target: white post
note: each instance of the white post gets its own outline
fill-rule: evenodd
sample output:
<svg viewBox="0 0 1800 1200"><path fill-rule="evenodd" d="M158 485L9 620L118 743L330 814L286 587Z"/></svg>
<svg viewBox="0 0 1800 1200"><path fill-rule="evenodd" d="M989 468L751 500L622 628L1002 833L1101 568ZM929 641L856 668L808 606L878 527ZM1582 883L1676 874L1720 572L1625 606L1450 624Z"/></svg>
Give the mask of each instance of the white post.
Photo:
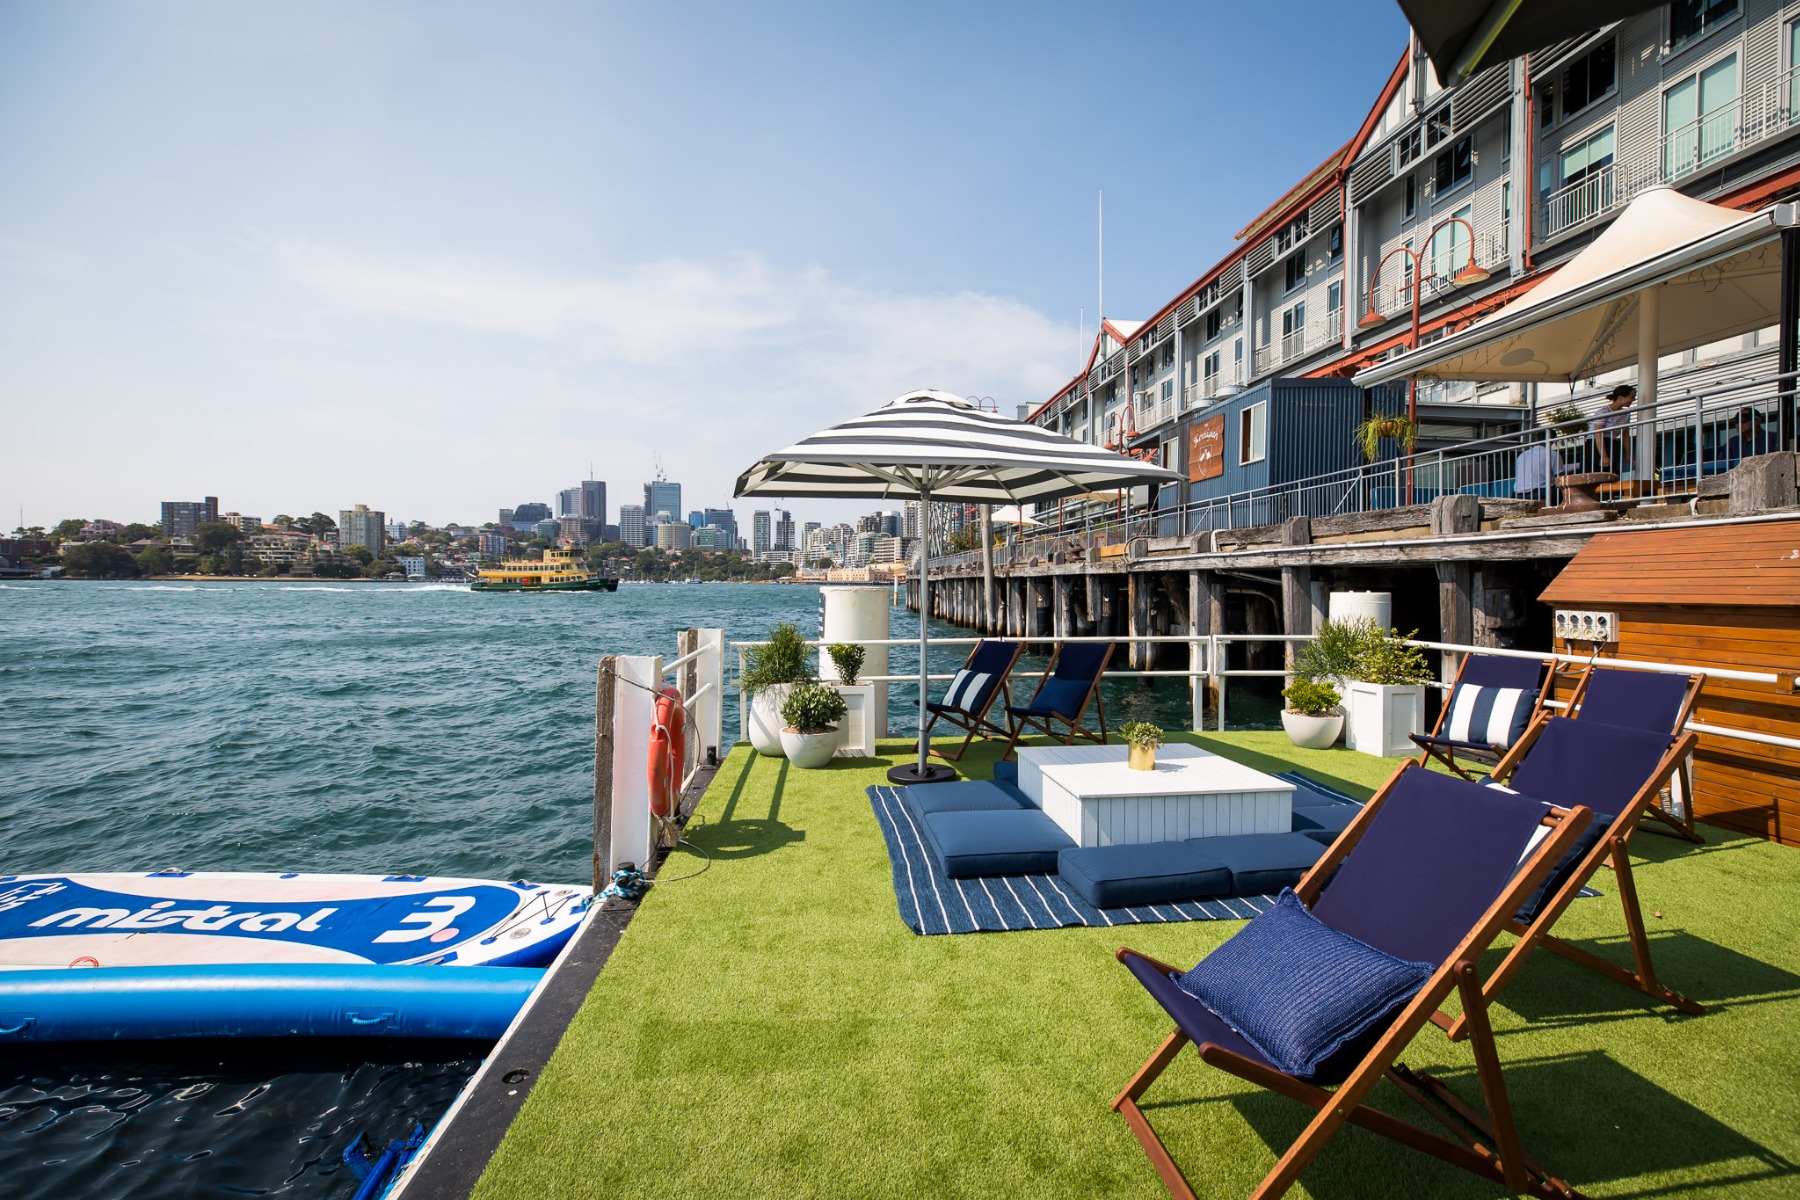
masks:
<svg viewBox="0 0 1800 1200"><path fill-rule="evenodd" d="M917 722L918 726L917 773L921 778L926 775L928 766L927 705L929 698L928 659L928 625L930 617L929 594L929 566L931 521L929 489L922 489L919 496L921 521L920 579L919 598L919 667Z"/></svg>
<svg viewBox="0 0 1800 1200"><path fill-rule="evenodd" d="M750 698L740 685L738 698L739 716L739 728L737 741L745 743L749 742L749 718ZM740 647L737 651L738 661L738 676L740 680L745 668L745 652Z"/></svg>
<svg viewBox="0 0 1800 1200"><path fill-rule="evenodd" d="M703 628L698 630L698 639L701 656L697 661L698 686L704 693L695 705L695 722L701 741L701 761L705 761L705 751L710 748L718 760L723 760L722 726L724 630Z"/></svg>
<svg viewBox="0 0 1800 1200"><path fill-rule="evenodd" d="M655 826L650 812L647 763L656 692L662 687L662 656L617 656L614 713L611 843L608 852L607 876L627 861L644 870L652 863L655 850Z"/></svg>
<svg viewBox="0 0 1800 1200"><path fill-rule="evenodd" d="M1654 408L1657 401L1659 326L1659 292L1655 284L1639 292L1638 335L1638 429L1635 478L1643 482L1652 478L1655 464L1655 431Z"/></svg>

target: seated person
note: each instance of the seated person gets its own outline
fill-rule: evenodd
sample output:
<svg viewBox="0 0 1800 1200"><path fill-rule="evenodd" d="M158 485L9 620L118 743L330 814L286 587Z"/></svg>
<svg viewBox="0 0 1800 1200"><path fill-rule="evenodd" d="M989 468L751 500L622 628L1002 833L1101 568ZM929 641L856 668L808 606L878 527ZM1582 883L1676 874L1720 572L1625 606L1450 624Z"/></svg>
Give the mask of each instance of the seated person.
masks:
<svg viewBox="0 0 1800 1200"><path fill-rule="evenodd" d="M1744 458L1770 453L1777 449L1768 429L1766 419L1763 414L1748 407L1742 407L1737 415L1736 424L1728 445L1729 460L1734 464Z"/></svg>
<svg viewBox="0 0 1800 1200"><path fill-rule="evenodd" d="M1535 441L1518 454L1514 487L1514 498L1552 502L1555 481L1562 472L1560 459L1544 441Z"/></svg>

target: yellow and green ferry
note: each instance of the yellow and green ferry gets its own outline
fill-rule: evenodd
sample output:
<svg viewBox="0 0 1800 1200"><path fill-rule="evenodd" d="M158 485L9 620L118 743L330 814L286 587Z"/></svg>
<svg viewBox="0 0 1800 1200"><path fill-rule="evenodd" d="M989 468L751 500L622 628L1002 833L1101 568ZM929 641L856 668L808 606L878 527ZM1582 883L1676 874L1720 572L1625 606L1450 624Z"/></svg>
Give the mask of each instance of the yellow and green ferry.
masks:
<svg viewBox="0 0 1800 1200"><path fill-rule="evenodd" d="M578 563L572 550L550 549L544 551L542 560L526 559L504 560L499 566L482 568L470 585L473 591L523 592L617 591L618 579L600 576Z"/></svg>

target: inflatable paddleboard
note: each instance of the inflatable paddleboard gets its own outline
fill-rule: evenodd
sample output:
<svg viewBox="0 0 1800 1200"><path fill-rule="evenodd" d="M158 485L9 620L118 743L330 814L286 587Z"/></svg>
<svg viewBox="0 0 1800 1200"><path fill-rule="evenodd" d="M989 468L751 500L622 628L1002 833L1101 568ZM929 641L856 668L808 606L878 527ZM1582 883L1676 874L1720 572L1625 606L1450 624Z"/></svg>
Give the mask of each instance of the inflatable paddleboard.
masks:
<svg viewBox="0 0 1800 1200"><path fill-rule="evenodd" d="M540 967L548 964L574 933L593 902L586 888L441 877L160 872L0 876L0 970L229 964L298 964Z"/></svg>
<svg viewBox="0 0 1800 1200"><path fill-rule="evenodd" d="M183 1038L306 1037L499 1038L544 975L542 969L510 968L459 971L423 966L235 964L210 966L121 967L96 970L22 970L0 973L0 1044Z"/></svg>

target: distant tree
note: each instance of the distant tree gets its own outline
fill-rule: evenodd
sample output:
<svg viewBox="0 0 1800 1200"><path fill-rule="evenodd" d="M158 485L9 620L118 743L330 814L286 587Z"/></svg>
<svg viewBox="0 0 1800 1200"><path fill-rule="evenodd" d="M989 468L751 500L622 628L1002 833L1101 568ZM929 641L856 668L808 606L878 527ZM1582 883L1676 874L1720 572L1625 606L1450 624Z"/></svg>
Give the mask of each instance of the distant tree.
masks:
<svg viewBox="0 0 1800 1200"><path fill-rule="evenodd" d="M139 563L122 547L108 543L85 543L71 548L62 560L67 574L79 577L118 579L136 578L139 573Z"/></svg>
<svg viewBox="0 0 1800 1200"><path fill-rule="evenodd" d="M315 511L308 520L309 531L315 534L337 529L336 521L328 515L322 512Z"/></svg>
<svg viewBox="0 0 1800 1200"><path fill-rule="evenodd" d="M546 538L535 537L526 543L526 548L537 550L542 550L551 548L553 544L550 540Z"/></svg>
<svg viewBox="0 0 1800 1200"><path fill-rule="evenodd" d="M361 577L361 567L350 563L324 562L316 565L314 569L314 575L319 578L340 579L352 579Z"/></svg>
<svg viewBox="0 0 1800 1200"><path fill-rule="evenodd" d="M195 527L192 540L197 551L203 556L220 554L228 547L236 546L242 537L240 529L235 525L225 522L202 522Z"/></svg>
<svg viewBox="0 0 1800 1200"><path fill-rule="evenodd" d="M168 550L161 546L149 546L137 555L136 563L139 573L145 576L169 574L173 568L173 559Z"/></svg>
<svg viewBox="0 0 1800 1200"><path fill-rule="evenodd" d="M222 556L226 573L234 575L241 575L246 573L246 561L250 564L253 571L257 560L253 558L247 559L242 545L237 542L232 542L223 549Z"/></svg>
<svg viewBox="0 0 1800 1200"><path fill-rule="evenodd" d="M216 575L223 571L225 564L223 557L217 553L199 555L196 561L196 568L199 574Z"/></svg>
<svg viewBox="0 0 1800 1200"><path fill-rule="evenodd" d="M72 518L63 520L57 524L52 532L53 537L61 541L79 538L87 522L85 518Z"/></svg>
<svg viewBox="0 0 1800 1200"><path fill-rule="evenodd" d="M161 524L129 523L115 536L117 540L123 543L131 543L147 539L156 539L162 536Z"/></svg>
<svg viewBox="0 0 1800 1200"><path fill-rule="evenodd" d="M346 556L354 558L360 566L367 567L375 557L368 548L359 544L352 545L340 548L340 553Z"/></svg>
<svg viewBox="0 0 1800 1200"><path fill-rule="evenodd" d="M277 576L284 573L283 568L276 564L267 564L254 573L259 577L270 577Z"/></svg>
<svg viewBox="0 0 1800 1200"><path fill-rule="evenodd" d="M287 529L293 528L296 522L294 517L288 514L279 514L274 518L272 523L278 528Z"/></svg>
<svg viewBox="0 0 1800 1200"><path fill-rule="evenodd" d="M416 539L422 538L428 533L428 528L425 522L421 521L414 521L408 525L407 529L408 537Z"/></svg>

